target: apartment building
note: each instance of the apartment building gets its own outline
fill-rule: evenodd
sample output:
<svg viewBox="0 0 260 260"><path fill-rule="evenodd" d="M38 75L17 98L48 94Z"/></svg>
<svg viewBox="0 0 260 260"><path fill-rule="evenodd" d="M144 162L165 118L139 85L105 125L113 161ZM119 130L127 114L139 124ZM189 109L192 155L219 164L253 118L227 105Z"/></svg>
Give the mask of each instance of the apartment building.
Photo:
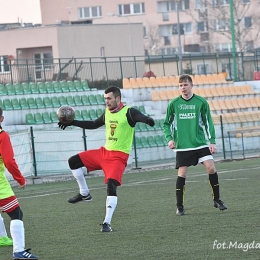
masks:
<svg viewBox="0 0 260 260"><path fill-rule="evenodd" d="M143 38L145 51L151 55L155 54L168 55L179 53L179 45L182 52L200 52L204 53L213 52L232 52L232 42L238 51L252 51L260 47L260 40L259 36L260 28L259 24L260 18L258 10L260 6L260 0L234 0L230 9L230 0L182 0L178 1L144 0L54 0L40 0L42 20L42 24L69 23L75 22L84 23L102 24L111 23L125 23L129 24L138 22L143 24Z"/></svg>

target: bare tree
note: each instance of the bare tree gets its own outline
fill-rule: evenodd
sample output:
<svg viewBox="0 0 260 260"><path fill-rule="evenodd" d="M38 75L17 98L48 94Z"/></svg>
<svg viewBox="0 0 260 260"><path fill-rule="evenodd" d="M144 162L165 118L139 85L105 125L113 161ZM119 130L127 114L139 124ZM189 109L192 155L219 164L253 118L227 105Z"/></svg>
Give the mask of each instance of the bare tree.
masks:
<svg viewBox="0 0 260 260"><path fill-rule="evenodd" d="M162 40L160 35L159 34L159 29L157 25L148 23L146 29L145 49L150 55L154 55L159 54L159 50L162 45Z"/></svg>
<svg viewBox="0 0 260 260"><path fill-rule="evenodd" d="M210 51L215 52L219 50L215 48L220 42L217 40L212 41L214 35L222 35L230 42L232 42L232 36L230 16L230 0L196 0L196 12L194 9L186 10L186 13L190 15L197 24L204 23L206 33L204 33L206 36L203 46L208 45ZM259 43L260 37L260 16L257 8L253 8L249 0L233 0L233 12L234 20L233 22L235 39L236 49L237 52L244 52L255 49ZM238 59L238 71L241 76L242 70L240 59ZM200 36L203 37L203 32Z"/></svg>

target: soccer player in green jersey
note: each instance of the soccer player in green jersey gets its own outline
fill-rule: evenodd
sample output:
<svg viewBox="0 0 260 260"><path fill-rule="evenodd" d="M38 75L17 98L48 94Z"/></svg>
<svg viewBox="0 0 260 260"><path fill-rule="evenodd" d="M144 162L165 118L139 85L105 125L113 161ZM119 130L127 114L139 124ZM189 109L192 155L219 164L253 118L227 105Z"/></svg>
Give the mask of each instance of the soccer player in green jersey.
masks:
<svg viewBox="0 0 260 260"><path fill-rule="evenodd" d="M82 121L74 120L71 124L57 123L61 129L65 129L69 125L73 125L85 129L96 129L104 125L106 130L106 144L98 149L88 150L80 153L69 158L68 162L73 175L75 177L79 187L79 192L76 196L69 199L68 203L75 203L83 201L88 202L92 200L84 175L82 167L86 167L87 171L90 172L96 170L103 170L105 176L104 181L107 186L106 209L106 214L102 225L101 232L112 232L111 223L112 217L117 205L117 186L122 185L122 178L132 146L134 132L134 128L137 122L142 122L154 127L154 119L143 114L138 110L132 107L125 106L121 101L121 92L119 88L112 86L106 89L104 93L104 98L107 106L104 113L97 119L93 121Z"/></svg>
<svg viewBox="0 0 260 260"><path fill-rule="evenodd" d="M214 207L224 210L228 209L220 199L218 176L216 170L212 154L216 153L215 136L215 129L212 120L209 106L207 101L202 97L192 93L193 84L192 79L189 75L184 74L179 77L179 87L181 95L170 102L168 106L166 116L163 127L166 140L170 149L175 149L176 153L176 169L178 169L178 175L176 183L176 189L177 209L176 214L180 216L185 214L183 203L186 176L187 176L188 167L199 163L203 163L209 175L209 182L212 189ZM206 139L205 132L206 132L208 139ZM171 131L171 125L173 128Z"/></svg>

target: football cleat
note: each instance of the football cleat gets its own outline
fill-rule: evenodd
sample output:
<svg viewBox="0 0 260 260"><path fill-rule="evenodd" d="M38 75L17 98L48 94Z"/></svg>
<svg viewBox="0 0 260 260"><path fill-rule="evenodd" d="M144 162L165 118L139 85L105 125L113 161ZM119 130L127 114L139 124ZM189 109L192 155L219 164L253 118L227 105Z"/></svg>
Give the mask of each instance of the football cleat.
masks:
<svg viewBox="0 0 260 260"><path fill-rule="evenodd" d="M178 216L182 216L185 215L184 207L178 207L176 211L176 215Z"/></svg>
<svg viewBox="0 0 260 260"><path fill-rule="evenodd" d="M73 197L68 199L68 202L73 204L81 201L88 202L92 201L92 195L91 197L90 193L86 196L84 196L79 193L78 195L77 193L77 195Z"/></svg>
<svg viewBox="0 0 260 260"><path fill-rule="evenodd" d="M0 247L3 246L12 246L13 244L13 240L7 236L4 236L0 238Z"/></svg>
<svg viewBox="0 0 260 260"><path fill-rule="evenodd" d="M23 251L19 252L17 252L13 253L13 259L16 260L23 260L25 259L38 260L38 257L34 255L29 252L31 250L30 248Z"/></svg>
<svg viewBox="0 0 260 260"><path fill-rule="evenodd" d="M226 210L227 208L224 204L219 198L218 200L214 200L214 206L215 208L219 208L221 210Z"/></svg>
<svg viewBox="0 0 260 260"><path fill-rule="evenodd" d="M111 225L107 223L103 223L102 225L101 232L112 232L112 230Z"/></svg>

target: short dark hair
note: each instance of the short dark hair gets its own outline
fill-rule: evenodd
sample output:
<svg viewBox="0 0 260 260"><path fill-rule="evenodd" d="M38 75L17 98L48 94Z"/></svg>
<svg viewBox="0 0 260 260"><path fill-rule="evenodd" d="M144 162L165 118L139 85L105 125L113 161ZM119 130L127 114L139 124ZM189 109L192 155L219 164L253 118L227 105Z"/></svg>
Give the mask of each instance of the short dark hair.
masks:
<svg viewBox="0 0 260 260"><path fill-rule="evenodd" d="M181 75L180 75L179 79L179 83L185 82L189 81L192 85L193 83L191 76L187 74L183 74Z"/></svg>
<svg viewBox="0 0 260 260"><path fill-rule="evenodd" d="M0 106L0 118L3 114L3 110Z"/></svg>
<svg viewBox="0 0 260 260"><path fill-rule="evenodd" d="M109 86L109 87L105 89L104 93L107 94L111 92L112 92L115 97L115 98L119 96L121 99L121 92L119 88L115 86Z"/></svg>

